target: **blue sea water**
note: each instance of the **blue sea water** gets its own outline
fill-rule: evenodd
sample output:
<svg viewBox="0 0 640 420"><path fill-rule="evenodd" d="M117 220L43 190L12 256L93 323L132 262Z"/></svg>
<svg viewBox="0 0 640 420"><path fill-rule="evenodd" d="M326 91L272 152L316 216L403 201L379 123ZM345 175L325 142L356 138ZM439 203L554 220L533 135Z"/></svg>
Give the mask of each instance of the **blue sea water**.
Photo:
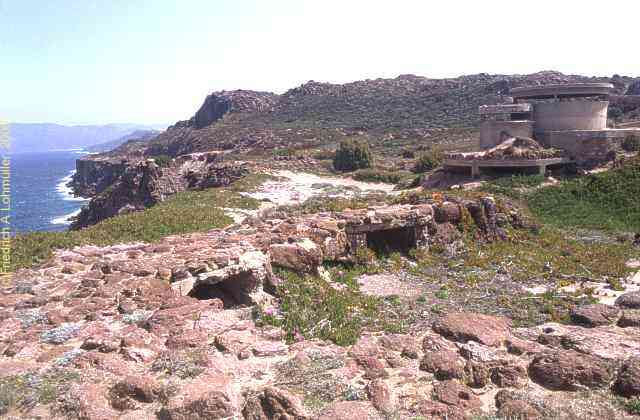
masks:
<svg viewBox="0 0 640 420"><path fill-rule="evenodd" d="M77 213L87 200L73 196L70 190L66 185L70 180L75 170L75 160L82 156L85 152L74 150L11 154L11 182L12 208L11 227L14 232L43 231L59 231L67 229L69 224L68 218Z"/></svg>

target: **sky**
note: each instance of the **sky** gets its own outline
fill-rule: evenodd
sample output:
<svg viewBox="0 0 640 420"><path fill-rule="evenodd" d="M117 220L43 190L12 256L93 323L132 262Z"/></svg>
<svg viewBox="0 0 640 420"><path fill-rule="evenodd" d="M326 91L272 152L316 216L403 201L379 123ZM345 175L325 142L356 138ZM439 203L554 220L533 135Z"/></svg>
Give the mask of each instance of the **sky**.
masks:
<svg viewBox="0 0 640 420"><path fill-rule="evenodd" d="M73 124L137 123L152 124L170 123L191 117L209 93L217 90L250 89L280 93L311 80L337 83L410 74L436 78L478 73L519 74L555 69L565 73L604 76L616 74L640 76L640 58L637 53L639 2L635 0L612 0L600 3L569 0L523 2L494 0L415 0L179 0L0 0L0 120Z"/></svg>

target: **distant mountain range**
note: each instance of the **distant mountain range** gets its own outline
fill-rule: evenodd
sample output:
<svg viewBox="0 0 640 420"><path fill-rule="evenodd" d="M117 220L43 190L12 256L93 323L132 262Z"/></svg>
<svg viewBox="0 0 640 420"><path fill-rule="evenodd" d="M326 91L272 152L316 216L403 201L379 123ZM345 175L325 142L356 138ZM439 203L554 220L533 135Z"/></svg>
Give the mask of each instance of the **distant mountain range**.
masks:
<svg viewBox="0 0 640 420"><path fill-rule="evenodd" d="M137 131L160 130L166 128L166 125L118 124L96 125L80 125L70 126L48 123L9 123L9 129L12 151L17 153L28 152L35 152L72 149L82 149L108 142L116 141L115 147L134 137L126 137Z"/></svg>

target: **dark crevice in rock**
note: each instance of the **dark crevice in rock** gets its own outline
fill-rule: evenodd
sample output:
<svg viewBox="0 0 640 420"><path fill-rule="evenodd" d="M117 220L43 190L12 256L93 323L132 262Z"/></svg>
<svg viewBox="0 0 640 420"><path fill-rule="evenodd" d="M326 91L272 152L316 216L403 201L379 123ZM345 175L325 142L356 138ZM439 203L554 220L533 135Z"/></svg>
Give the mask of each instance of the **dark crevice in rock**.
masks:
<svg viewBox="0 0 640 420"><path fill-rule="evenodd" d="M406 255L412 248L415 248L417 243L415 230L412 226L392 229L374 231L366 233L367 247L377 252L389 253L390 252L399 252Z"/></svg>
<svg viewBox="0 0 640 420"><path fill-rule="evenodd" d="M225 309L231 309L247 305L252 305L253 303L249 292L255 282L250 272L237 274L215 284L203 282L196 284L189 293L188 296L201 300L207 300L216 298L222 300Z"/></svg>

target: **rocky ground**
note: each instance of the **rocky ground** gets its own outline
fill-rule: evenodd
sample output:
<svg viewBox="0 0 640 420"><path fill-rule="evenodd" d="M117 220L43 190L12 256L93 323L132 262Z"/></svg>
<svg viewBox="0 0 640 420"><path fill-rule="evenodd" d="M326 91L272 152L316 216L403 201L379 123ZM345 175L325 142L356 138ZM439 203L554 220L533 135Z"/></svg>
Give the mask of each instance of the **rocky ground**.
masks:
<svg viewBox="0 0 640 420"><path fill-rule="evenodd" d="M534 300L548 290L525 290L551 280L520 281L513 267L464 274L461 290L426 280L425 271L448 282L455 276L459 249L465 246L463 232L474 232L474 242L498 244L536 228L511 205L481 194L470 198L436 195L416 202L320 213L293 213L281 207L251 214L239 224L203 233L171 236L153 244L137 243L103 247L85 246L59 251L43 266L18 271L0 297L0 414L7 418L160 419L238 418L253 419L461 419L465 418L572 419L632 418L640 388L640 293L633 291L640 279L631 278L622 285L627 291L616 292L605 286L587 293L594 298L573 306L566 322L517 323L495 312L495 289ZM323 304L344 290L382 300L380 318L388 317L405 328L363 328L352 341L315 339L314 328L298 331L287 326L296 316L287 312L287 273L323 278L328 287ZM308 176L269 181L256 194L277 191L294 201L309 190L330 190L331 179L321 188L310 188ZM339 277L355 262L373 258L365 247L390 247L397 256L355 277L355 285ZM438 259L409 258L411 247L439 255ZM487 274L493 278L477 287L468 280ZM363 309L355 304L346 312L352 316ZM572 286L575 296L585 292L581 284ZM316 326L323 330L331 322L324 318ZM283 315L288 322L268 322ZM571 278L562 286L570 288L576 279Z"/></svg>

